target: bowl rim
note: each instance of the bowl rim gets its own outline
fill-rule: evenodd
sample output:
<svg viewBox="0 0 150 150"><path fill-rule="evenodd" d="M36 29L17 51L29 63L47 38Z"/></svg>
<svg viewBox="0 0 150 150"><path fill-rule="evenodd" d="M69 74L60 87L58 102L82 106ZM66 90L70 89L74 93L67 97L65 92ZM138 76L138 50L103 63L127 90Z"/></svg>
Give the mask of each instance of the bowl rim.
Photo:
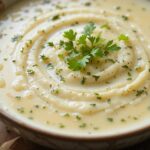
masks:
<svg viewBox="0 0 150 150"><path fill-rule="evenodd" d="M95 141L114 141L119 139L119 140L135 136L142 134L143 134L149 130L150 132L150 125L147 125L143 127L133 129L132 131L127 131L123 133L119 133L111 135L104 136L102 135L93 137L87 136L76 136L68 135L57 133L51 132L53 131L44 130L41 128L35 127L31 125L24 121L24 122L15 117L10 115L9 113L5 111L0 108L0 117L1 119L10 123L13 124L13 127L18 127L24 130L30 131L30 132L42 135L43 136L49 137L61 140L68 141L87 141L91 142Z"/></svg>
<svg viewBox="0 0 150 150"><path fill-rule="evenodd" d="M0 109L0 119L5 120L6 120L10 123L13 124L14 127L18 127L31 132L39 134L43 136L50 137L57 139L63 140L66 141L86 141L90 142L103 141L109 141L120 140L126 138L132 137L141 134L143 134L149 130L150 132L150 124L139 128L133 129L131 130L133 131L127 131L123 133L118 133L114 135L110 135L104 136L102 135L93 137L87 136L88 137L78 136L74 136L56 133L47 130L42 130L42 128L35 127L29 124L26 123L28 122L20 122L22 121L13 116L9 113L1 108Z"/></svg>

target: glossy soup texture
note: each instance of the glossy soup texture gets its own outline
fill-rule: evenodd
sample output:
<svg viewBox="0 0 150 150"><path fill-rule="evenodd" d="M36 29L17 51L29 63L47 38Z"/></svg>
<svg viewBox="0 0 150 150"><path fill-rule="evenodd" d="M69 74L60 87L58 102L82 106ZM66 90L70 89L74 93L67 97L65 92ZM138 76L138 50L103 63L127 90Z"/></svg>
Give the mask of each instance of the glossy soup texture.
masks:
<svg viewBox="0 0 150 150"><path fill-rule="evenodd" d="M150 1L146 0L95 0L91 1L81 0L35 0L31 1L27 0L16 4L0 15L0 108L10 113L12 117L15 117L31 125L47 130L70 135L83 135L87 136L106 135L120 133L150 124L150 38Z"/></svg>

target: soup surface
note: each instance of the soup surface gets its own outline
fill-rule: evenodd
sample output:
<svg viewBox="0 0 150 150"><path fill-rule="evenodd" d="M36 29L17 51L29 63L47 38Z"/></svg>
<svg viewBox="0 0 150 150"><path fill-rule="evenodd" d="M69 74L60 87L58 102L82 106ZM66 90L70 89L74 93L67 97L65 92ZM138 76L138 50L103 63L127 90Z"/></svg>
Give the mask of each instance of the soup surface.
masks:
<svg viewBox="0 0 150 150"><path fill-rule="evenodd" d="M35 0L31 1L27 0L18 3L2 14L0 18L0 107L15 117L27 123L45 130L53 131L70 135L84 135L88 136L103 135L107 135L119 133L146 125L150 123L150 44L149 40L150 34L150 1L146 0L95 0L91 1L81 0Z"/></svg>

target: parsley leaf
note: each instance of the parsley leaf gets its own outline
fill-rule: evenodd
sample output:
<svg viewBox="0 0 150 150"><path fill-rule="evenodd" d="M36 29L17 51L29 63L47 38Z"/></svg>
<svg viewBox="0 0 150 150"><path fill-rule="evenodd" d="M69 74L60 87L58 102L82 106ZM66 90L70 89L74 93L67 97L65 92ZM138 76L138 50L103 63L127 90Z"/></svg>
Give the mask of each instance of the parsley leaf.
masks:
<svg viewBox="0 0 150 150"><path fill-rule="evenodd" d="M88 63L89 63L91 56L89 55L84 56L80 61L79 59L79 61L81 68L85 68L87 64Z"/></svg>
<svg viewBox="0 0 150 150"><path fill-rule="evenodd" d="M54 43L52 42L48 42L48 46L53 47L54 45Z"/></svg>
<svg viewBox="0 0 150 150"><path fill-rule="evenodd" d="M93 50L92 48L91 54L92 56L97 57L103 57L104 55L103 51L99 48L94 48Z"/></svg>
<svg viewBox="0 0 150 150"><path fill-rule="evenodd" d="M64 35L63 36L69 40L72 41L74 41L76 38L77 33L75 32L71 29L68 31L64 32Z"/></svg>
<svg viewBox="0 0 150 150"><path fill-rule="evenodd" d="M95 28L96 28L95 24L91 22L92 23L87 24L84 28L84 32L82 32L86 35L91 35Z"/></svg>
<svg viewBox="0 0 150 150"><path fill-rule="evenodd" d="M91 57L92 56L87 55L77 61L74 57L74 59L69 59L68 62L69 68L74 71L77 71L82 69L85 68Z"/></svg>
<svg viewBox="0 0 150 150"><path fill-rule="evenodd" d="M84 27L83 32L81 35L77 36L77 32L72 29L69 30L64 32L63 34L64 40L60 40L59 43L60 48L63 49L58 55L59 58L64 60L65 62L68 66L68 68L74 71L79 71L86 68L88 66L87 65L96 60L104 57L105 60L109 59L106 57L109 53L117 51L121 49L121 48L118 44L113 41L115 40L108 40L102 37L102 33L97 34L99 35L94 35L93 32L95 30L96 26L95 24L91 22ZM127 37L122 34L117 38L120 40L127 40ZM101 27L104 28L108 28L108 26L109 25L105 24ZM98 80L99 78L99 76L92 76L96 79L94 80ZM53 42L49 43L50 46L54 46ZM46 59L44 56L43 59ZM84 78L83 81L84 83Z"/></svg>
<svg viewBox="0 0 150 150"><path fill-rule="evenodd" d="M121 47L120 47L116 44L113 43L113 40L111 40L107 42L105 49L109 51L117 51L121 49Z"/></svg>
<svg viewBox="0 0 150 150"><path fill-rule="evenodd" d="M85 45L86 44L86 40L87 36L86 35L82 35L79 37L78 44L82 44Z"/></svg>
<svg viewBox="0 0 150 150"><path fill-rule="evenodd" d="M67 42L65 42L64 45L65 50L70 51L68 50L73 50L74 48L73 42L71 41Z"/></svg>
<svg viewBox="0 0 150 150"><path fill-rule="evenodd" d="M77 59L68 59L68 63L69 69L70 69L74 71L80 70L81 68L80 63L75 60Z"/></svg>

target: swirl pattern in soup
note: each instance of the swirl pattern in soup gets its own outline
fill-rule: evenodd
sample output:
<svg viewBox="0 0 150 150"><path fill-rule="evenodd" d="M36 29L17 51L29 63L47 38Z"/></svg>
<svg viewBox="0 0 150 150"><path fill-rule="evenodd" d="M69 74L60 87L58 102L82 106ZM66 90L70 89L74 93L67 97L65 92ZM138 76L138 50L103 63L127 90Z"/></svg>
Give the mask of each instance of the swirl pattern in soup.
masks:
<svg viewBox="0 0 150 150"><path fill-rule="evenodd" d="M63 2L43 2L39 0L30 4L29 2L20 2L9 11L2 15L0 25L0 42L2 45L1 50L0 79L1 107L5 109L23 120L35 125L36 126L41 126L47 129L53 129L58 131L79 134L77 131L81 131L82 134L108 134L118 132L132 128L143 122L146 124L149 122L150 108L149 96L150 78L150 47L147 39L150 34L149 28L150 24L146 21L150 16L150 4L146 1L127 0L125 3L120 0L115 1L113 0L108 1L98 0L94 2L80 1L76 2L72 1L68 4L66 0ZM98 42L94 46L94 40ZM65 38L65 33L69 34ZM85 56L81 59L81 55ZM82 40L80 44L79 39Z"/></svg>

